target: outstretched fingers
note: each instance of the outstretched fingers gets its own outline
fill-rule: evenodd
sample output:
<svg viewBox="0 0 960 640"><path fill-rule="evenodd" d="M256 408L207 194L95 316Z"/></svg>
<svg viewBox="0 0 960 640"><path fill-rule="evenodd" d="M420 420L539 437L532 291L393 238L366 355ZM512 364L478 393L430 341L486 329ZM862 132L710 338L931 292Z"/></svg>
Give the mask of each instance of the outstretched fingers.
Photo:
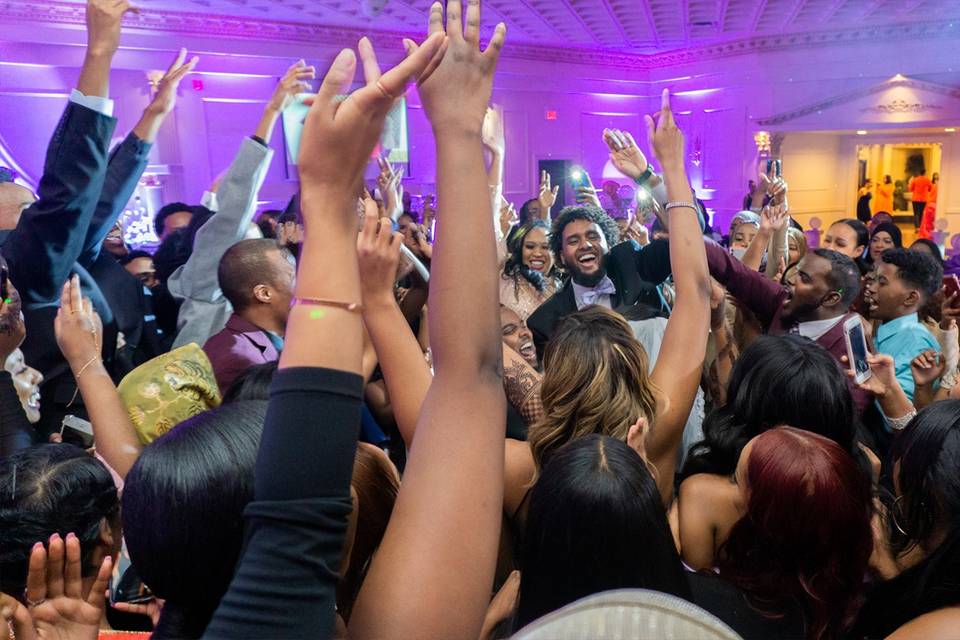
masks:
<svg viewBox="0 0 960 640"><path fill-rule="evenodd" d="M490 40L484 54L488 59L495 63L499 58L501 52L505 41L506 33L507 29L505 24L501 22L496 25L493 35Z"/></svg>
<svg viewBox="0 0 960 640"><path fill-rule="evenodd" d="M365 36L358 42L358 49L367 85L376 83L381 78L381 72L374 48L368 38Z"/></svg>
<svg viewBox="0 0 960 640"><path fill-rule="evenodd" d="M105 556L100 567L94 583L87 597L87 602L102 611L105 607L105 595L108 588L113 568L111 556Z"/></svg>
<svg viewBox="0 0 960 640"><path fill-rule="evenodd" d="M444 41L444 36L439 33L433 34L400 63L380 76L379 84L390 97L398 97L405 93L407 85L411 80L421 79L424 71L429 65Z"/></svg>
<svg viewBox="0 0 960 640"><path fill-rule="evenodd" d="M474 45L479 44L479 37L481 18L480 0L467 0L466 25L463 33L465 41Z"/></svg>
<svg viewBox="0 0 960 640"><path fill-rule="evenodd" d="M444 10L441 2L434 2L431 6L429 14L428 30L428 34L431 35L444 32Z"/></svg>
<svg viewBox="0 0 960 640"><path fill-rule="evenodd" d="M446 33L448 37L455 39L463 39L462 8L461 0L447 0L446 11Z"/></svg>
<svg viewBox="0 0 960 640"><path fill-rule="evenodd" d="M356 57L352 49L343 49L336 57L322 82L311 110L318 110L332 114L336 109L336 97L346 93L354 78L356 69Z"/></svg>
<svg viewBox="0 0 960 640"><path fill-rule="evenodd" d="M181 48L173 62L168 69L165 75L168 76L182 66L186 58L187 50L186 48Z"/></svg>

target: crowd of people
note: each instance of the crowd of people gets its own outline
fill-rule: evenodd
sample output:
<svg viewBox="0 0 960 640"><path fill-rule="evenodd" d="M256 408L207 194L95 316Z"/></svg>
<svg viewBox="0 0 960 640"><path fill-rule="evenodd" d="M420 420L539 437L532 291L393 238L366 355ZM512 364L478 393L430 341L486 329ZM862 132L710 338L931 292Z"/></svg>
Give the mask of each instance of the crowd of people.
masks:
<svg viewBox="0 0 960 640"><path fill-rule="evenodd" d="M76 88L52 137L37 194L11 181L0 184L0 357L0 636L70 640L152 634L153 638L650 638L947 639L960 627L960 284L945 286L940 248L922 239L906 249L897 225L843 218L830 226L816 249L790 216L788 183L769 168L724 235L715 231L687 179L684 140L664 90L659 111L645 118L647 150L628 131L607 130L602 139L616 168L634 183L651 215L609 216L587 176L574 205L555 211L559 187L544 173L538 193L518 208L503 198L503 170L510 160L498 114L489 104L506 30L501 23L480 47L480 0L434 2L425 40L405 40L405 59L384 72L367 37L337 55L324 75L301 59L289 68L231 164L200 204L170 203L154 217L160 246L154 253L127 248L117 222L136 186L159 130L175 107L178 84L199 62L180 50L137 125L114 150L109 78L128 0L87 0L87 52ZM438 193L416 212L402 188L402 172L382 157L376 186L363 177L393 103L415 83L436 139ZM300 142L298 193L285 211L256 212L257 195L273 156L268 141L280 114L321 75ZM850 325L867 335L866 371L847 360ZM365 81L344 98L360 65Z"/></svg>

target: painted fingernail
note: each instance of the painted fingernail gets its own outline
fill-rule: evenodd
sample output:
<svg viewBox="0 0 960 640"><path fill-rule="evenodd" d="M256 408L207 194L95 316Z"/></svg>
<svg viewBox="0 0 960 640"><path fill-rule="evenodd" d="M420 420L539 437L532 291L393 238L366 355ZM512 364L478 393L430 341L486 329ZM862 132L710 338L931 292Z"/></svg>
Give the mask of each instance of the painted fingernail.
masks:
<svg viewBox="0 0 960 640"><path fill-rule="evenodd" d="M43 543L39 541L33 545L32 550L32 551L36 551L43 548Z"/></svg>
<svg viewBox="0 0 960 640"><path fill-rule="evenodd" d="M66 540L70 541L71 540L75 540L77 539L76 535L72 532L71 532L67 534L66 539Z"/></svg>

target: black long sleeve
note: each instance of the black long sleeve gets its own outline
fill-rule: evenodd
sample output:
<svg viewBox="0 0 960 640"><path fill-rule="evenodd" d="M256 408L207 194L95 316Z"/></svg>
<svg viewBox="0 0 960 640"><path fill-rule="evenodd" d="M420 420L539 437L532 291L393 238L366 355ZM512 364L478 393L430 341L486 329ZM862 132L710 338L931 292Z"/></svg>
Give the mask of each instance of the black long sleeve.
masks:
<svg viewBox="0 0 960 640"><path fill-rule="evenodd" d="M362 378L355 374L323 368L292 368L279 371L274 382L256 467L255 500L246 508L246 546L236 574L203 637L208 638L323 638L332 636L335 611L335 593L347 519L352 507L349 491L361 413Z"/></svg>
<svg viewBox="0 0 960 640"><path fill-rule="evenodd" d="M103 184L98 201L86 233L82 250L76 261L92 272L94 263L101 252L103 241L119 218L136 187L147 165L152 144L141 140L132 132L111 151Z"/></svg>
<svg viewBox="0 0 960 640"><path fill-rule="evenodd" d="M107 161L107 147L117 120L72 102L67 106L48 147L43 176L38 186L39 198L22 215L16 229L9 234L3 246L3 253L10 267L10 277L21 294L25 306L57 303L61 290L83 248L86 234L103 186Z"/></svg>
<svg viewBox="0 0 960 640"><path fill-rule="evenodd" d="M23 449L31 447L34 443L35 432L25 414L10 373L4 370L0 370L0 459L5 458Z"/></svg>

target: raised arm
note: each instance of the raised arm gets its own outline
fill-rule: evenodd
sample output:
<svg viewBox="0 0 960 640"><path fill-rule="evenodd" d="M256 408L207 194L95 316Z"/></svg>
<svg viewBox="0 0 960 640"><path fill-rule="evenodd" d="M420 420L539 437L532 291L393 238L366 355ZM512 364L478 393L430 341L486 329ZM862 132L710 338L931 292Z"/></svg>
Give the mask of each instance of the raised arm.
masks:
<svg viewBox="0 0 960 640"><path fill-rule="evenodd" d="M408 80L420 74L441 44L436 37L395 68L381 76L370 42L364 37L359 48L368 83L342 100L353 80L358 60L352 50L344 50L336 57L307 115L299 161L305 234L284 349L273 388L257 462L254 502L247 508L250 532L239 569L204 636L221 638L332 637L338 569L351 506L350 483L360 418L363 327L359 308L361 292L357 258L356 195L360 189L364 167L380 135L394 95L401 95Z"/></svg>
<svg viewBox="0 0 960 640"><path fill-rule="evenodd" d="M94 443L99 454L123 479L139 456L142 448L128 414L112 381L101 359L102 327L89 299L82 298L79 276L73 275L62 288L60 309L55 320L55 330L57 342L75 377L94 431Z"/></svg>
<svg viewBox="0 0 960 640"><path fill-rule="evenodd" d="M481 139L482 119L492 91L493 76L506 29L498 24L486 52L479 51L480 1L471 0L466 9L466 29L462 25L461 1L449 0L446 6L446 51L431 74L420 82L420 94L436 138L440 210L430 292L430 337L436 372L418 421L417 432L390 524L353 609L349 631L357 637L415 637L478 638L493 582L501 522L506 398L503 393L496 253ZM435 2L430 11L430 34L439 34L444 30L443 5Z"/></svg>
<svg viewBox="0 0 960 640"><path fill-rule="evenodd" d="M785 217L784 223L777 226L770 240L768 251L768 260L766 268L766 274L768 278L775 279L782 260L786 267L789 260L789 248L787 232L790 225L789 206L787 199L788 185L781 177L775 176L775 169L771 168L771 173L773 177L766 180L768 193L771 197L770 206L772 211L778 212L782 211Z"/></svg>
<svg viewBox="0 0 960 640"><path fill-rule="evenodd" d="M710 300L711 284L697 210L684 168L684 139L674 120L670 106L668 90L664 90L659 121L654 129L652 118L647 117L648 134L664 172L664 177L670 201L685 204L669 208L670 259L675 281L676 297L652 378L668 402L665 411L658 415L646 442L648 457L658 470L658 485L665 505L672 500L677 450L699 384L710 322Z"/></svg>
<svg viewBox="0 0 960 640"><path fill-rule="evenodd" d="M147 165L149 153L165 118L173 110L180 81L194 68L199 59L195 57L186 63L186 49L181 49L174 61L158 84L158 90L129 135L110 154L106 174L97 205L86 234L83 249L77 261L86 268L90 267L100 254L102 243L119 217L136 187L141 176Z"/></svg>
<svg viewBox="0 0 960 640"><path fill-rule="evenodd" d="M392 232L389 217L378 220L376 203L368 197L365 201L366 210L363 227L357 245L363 295L363 319L378 357L398 428L405 445L411 448L421 406L432 382L432 374L417 340L402 313L393 292L400 256L401 234Z"/></svg>
<svg viewBox="0 0 960 640"><path fill-rule="evenodd" d="M9 264L11 278L20 291L26 305L55 303L82 249L86 233L103 185L109 141L117 122L111 116L112 104L107 97L110 65L119 44L122 17L131 7L126 0L89 0L86 10L88 45L77 86L48 146L42 178L38 187L39 199L24 212L3 246L3 252Z"/></svg>
<svg viewBox="0 0 960 640"><path fill-rule="evenodd" d="M256 200L274 152L268 147L273 128L282 110L290 104L296 94L308 89L307 79L315 75L314 69L299 61L290 67L277 86L252 137L244 138L240 149L226 173L217 192L218 210L197 232L191 257L175 277L178 291L186 298L209 302L220 295L217 279L217 266L227 249L243 238L256 210ZM179 336L175 346L195 340L202 344L209 336L184 336L182 341Z"/></svg>

